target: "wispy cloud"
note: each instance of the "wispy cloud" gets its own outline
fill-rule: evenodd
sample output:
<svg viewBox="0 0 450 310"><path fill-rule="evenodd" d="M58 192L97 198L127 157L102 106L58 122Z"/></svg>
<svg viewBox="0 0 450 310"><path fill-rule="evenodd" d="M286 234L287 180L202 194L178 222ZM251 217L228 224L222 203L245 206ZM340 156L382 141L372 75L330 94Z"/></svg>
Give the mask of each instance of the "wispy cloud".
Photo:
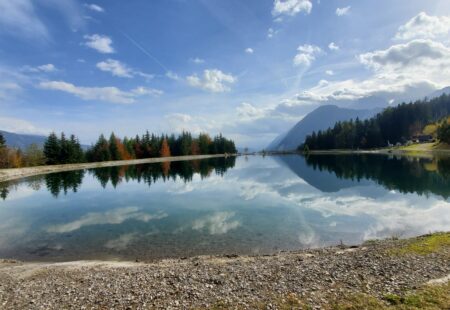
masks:
<svg viewBox="0 0 450 310"><path fill-rule="evenodd" d="M152 220L158 220L169 216L165 213L149 214L141 211L139 207L126 207L103 212L95 212L89 213L76 220L64 224L54 225L47 228L47 232L54 233L65 233L74 231L86 226L110 224L120 224L128 220L135 220L144 222L148 222Z"/></svg>
<svg viewBox="0 0 450 310"><path fill-rule="evenodd" d="M90 10L97 12L101 12L100 13L104 12L104 9L100 6L96 4L91 4L85 3L84 6Z"/></svg>
<svg viewBox="0 0 450 310"><path fill-rule="evenodd" d="M323 52L322 51L318 46L306 44L302 45L297 48L298 53L294 56L293 62L295 66L302 66L309 67L319 53Z"/></svg>
<svg viewBox="0 0 450 310"><path fill-rule="evenodd" d="M71 94L83 100L90 100L88 101L97 100L107 102L122 104L130 104L136 102L136 98L148 95L158 95L162 94L162 91L143 87L138 87L129 91L125 91L121 90L116 87L82 87L62 81L49 81L47 82L42 82L38 85L43 89L56 90Z"/></svg>

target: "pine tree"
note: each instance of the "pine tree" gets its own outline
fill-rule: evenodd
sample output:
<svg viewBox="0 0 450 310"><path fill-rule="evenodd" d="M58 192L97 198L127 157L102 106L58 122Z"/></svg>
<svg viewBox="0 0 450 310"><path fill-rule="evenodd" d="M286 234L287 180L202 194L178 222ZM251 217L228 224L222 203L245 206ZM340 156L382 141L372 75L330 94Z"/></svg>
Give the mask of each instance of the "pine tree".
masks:
<svg viewBox="0 0 450 310"><path fill-rule="evenodd" d="M46 159L46 163L50 165L57 164L59 163L60 153L60 142L58 138L54 132L52 132L48 137L44 145L44 154Z"/></svg>
<svg viewBox="0 0 450 310"><path fill-rule="evenodd" d="M122 158L120 157L119 150L117 143L117 139L113 132L111 134L109 140L109 148L110 156L111 160L121 160Z"/></svg>
<svg viewBox="0 0 450 310"><path fill-rule="evenodd" d="M6 146L6 142L3 135L2 134L1 132L0 134L0 148L2 148Z"/></svg>

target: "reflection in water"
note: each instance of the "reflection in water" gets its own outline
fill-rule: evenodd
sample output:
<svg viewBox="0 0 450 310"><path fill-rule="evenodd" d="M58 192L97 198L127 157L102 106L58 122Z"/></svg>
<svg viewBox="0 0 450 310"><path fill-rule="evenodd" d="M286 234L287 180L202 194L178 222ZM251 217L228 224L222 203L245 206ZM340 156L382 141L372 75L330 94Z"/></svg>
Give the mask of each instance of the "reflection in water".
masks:
<svg viewBox="0 0 450 310"><path fill-rule="evenodd" d="M317 155L305 157L307 165L312 166L315 170L332 172L339 179L361 182L362 179L373 180L390 190L397 190L403 193L416 193L420 195L433 193L441 196L447 199L450 195L450 158L422 158L406 157L402 156L398 157L390 157L382 155Z"/></svg>
<svg viewBox="0 0 450 310"><path fill-rule="evenodd" d="M27 260L128 259L149 259L209 254L239 253L244 254L271 253L281 250L326 246L339 243L356 244L368 239L390 237L394 235L412 236L438 230L450 230L450 158L414 158L371 155L308 156L287 155L283 156L214 158L205 160L104 168L52 174L27 178L19 182L0 183L0 192L6 199L0 202L0 257Z"/></svg>
<svg viewBox="0 0 450 310"><path fill-rule="evenodd" d="M188 161L165 162L156 164L149 164L126 166L116 166L103 168L89 169L88 172L94 176L100 183L104 189L109 181L115 189L119 184L124 181L136 180L138 183L142 182L150 185L156 182L160 179L164 181L181 179L185 183L191 181L195 173L198 173L202 179L210 176L213 171L218 175L223 176L226 171L235 166L236 157L220 157L200 160ZM39 190L44 182L48 190L56 199L62 191L65 195L70 191L76 193L83 182L85 174L85 170L77 170L30 177L24 180L31 189ZM17 187L18 181L4 182L0 184L0 196L4 201L11 190Z"/></svg>

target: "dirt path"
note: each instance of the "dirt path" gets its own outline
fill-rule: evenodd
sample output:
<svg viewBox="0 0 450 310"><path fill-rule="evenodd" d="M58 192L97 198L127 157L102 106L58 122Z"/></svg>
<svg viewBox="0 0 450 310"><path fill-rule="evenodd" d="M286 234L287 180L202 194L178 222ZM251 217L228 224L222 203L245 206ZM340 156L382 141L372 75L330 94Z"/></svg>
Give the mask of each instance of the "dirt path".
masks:
<svg viewBox="0 0 450 310"><path fill-rule="evenodd" d="M8 169L0 169L0 182L15 180L25 177L37 175L76 170L106 167L127 165L131 165L151 163L157 163L171 161L175 161L196 160L229 156L236 156L234 155L217 154L215 155L203 155L181 156L154 158L141 159L129 160L113 161L89 163L54 165L31 167Z"/></svg>

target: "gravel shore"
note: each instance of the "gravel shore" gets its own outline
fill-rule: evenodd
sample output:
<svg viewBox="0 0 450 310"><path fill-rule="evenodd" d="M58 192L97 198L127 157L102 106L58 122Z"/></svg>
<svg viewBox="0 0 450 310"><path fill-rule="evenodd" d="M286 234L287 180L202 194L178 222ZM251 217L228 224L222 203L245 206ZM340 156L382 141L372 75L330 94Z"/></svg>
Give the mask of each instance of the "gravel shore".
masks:
<svg viewBox="0 0 450 310"><path fill-rule="evenodd" d="M421 237L404 240L387 240L370 242L358 247L334 247L323 249L281 253L270 256L240 256L200 257L172 260L163 260L151 263L137 262L102 262L84 261L64 263L25 263L7 260L0 262L0 309L197 309L279 309L284 302L294 300L313 309L331 309L332 302L353 294L363 293L381 299L388 294L401 294L415 289L431 281L444 284L449 280L450 268L450 249L447 232L443 247L429 253L404 253L395 251L427 237Z"/></svg>

